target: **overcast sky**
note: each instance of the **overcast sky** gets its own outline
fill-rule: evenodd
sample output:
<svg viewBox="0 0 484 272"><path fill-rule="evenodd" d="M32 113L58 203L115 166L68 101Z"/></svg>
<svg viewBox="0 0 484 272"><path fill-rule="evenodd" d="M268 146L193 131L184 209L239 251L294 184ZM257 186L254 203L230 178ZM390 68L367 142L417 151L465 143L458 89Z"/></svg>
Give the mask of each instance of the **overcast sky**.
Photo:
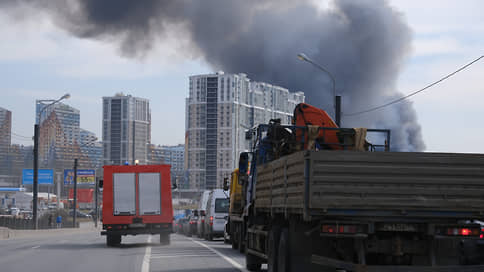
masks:
<svg viewBox="0 0 484 272"><path fill-rule="evenodd" d="M119 56L116 44L93 40L76 38L53 25L49 18L40 13L24 20L14 20L11 14L0 10L0 72L1 76L0 91L0 107L11 109L13 121L12 130L16 135L31 136L33 132L35 99L50 99L59 97L68 91L72 97L65 102L81 111L81 127L94 132L101 138L101 97L113 95L120 92L150 99L152 114L152 142L156 144L178 144L184 142L185 99L188 92L188 79L189 75L214 72L202 59L185 59L186 54L179 54L180 47L175 41L169 40L157 45L144 60ZM391 0L390 4L402 13L413 32L413 49L398 80L398 90L406 95L434 81L476 58L484 54L484 1L477 0L447 1L429 0L423 1ZM469 152L484 153L484 60L444 82L418 95L411 98L416 108L427 151L450 152ZM28 144L32 142L13 134L12 143ZM377 106L381 101L375 100L375 105L367 106Z"/></svg>

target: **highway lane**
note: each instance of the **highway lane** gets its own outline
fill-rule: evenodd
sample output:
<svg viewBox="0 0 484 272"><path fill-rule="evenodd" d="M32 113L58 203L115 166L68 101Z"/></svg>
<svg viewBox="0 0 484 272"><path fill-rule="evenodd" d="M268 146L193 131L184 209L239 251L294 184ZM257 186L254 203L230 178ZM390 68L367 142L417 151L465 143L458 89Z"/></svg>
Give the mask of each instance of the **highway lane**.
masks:
<svg viewBox="0 0 484 272"><path fill-rule="evenodd" d="M83 233L64 233L57 235L53 234L45 235L41 233L29 237L0 240L0 271L11 272L35 271L39 272L62 271L82 272L91 271L126 271L133 272L184 271L188 272L195 271L225 272L236 271L245 271L245 257L237 251L233 250L221 240L208 242L197 238L190 238L176 234L171 235L172 244L168 246L160 246L159 241L159 236L124 236L120 247L106 248L105 237L101 237L98 229Z"/></svg>

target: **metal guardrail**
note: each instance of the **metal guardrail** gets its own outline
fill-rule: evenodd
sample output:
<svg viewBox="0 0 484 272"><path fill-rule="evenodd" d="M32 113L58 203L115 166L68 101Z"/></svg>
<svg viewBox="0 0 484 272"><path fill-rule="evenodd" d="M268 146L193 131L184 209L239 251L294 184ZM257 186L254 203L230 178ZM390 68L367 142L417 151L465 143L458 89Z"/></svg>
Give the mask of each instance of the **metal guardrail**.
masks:
<svg viewBox="0 0 484 272"><path fill-rule="evenodd" d="M10 229L27 230L33 229L33 219L26 219L20 218L13 216L0 216L0 227L6 227ZM57 228L55 221L49 225L48 220L39 219L38 224L38 229L53 229ZM68 221L61 224L61 228L72 228L73 226L72 221ZM79 228L79 222L77 222L77 228Z"/></svg>
<svg viewBox="0 0 484 272"><path fill-rule="evenodd" d="M322 137L318 137L318 141L321 145L328 146L338 146L345 150L352 149L350 148L356 146L350 139L355 135L351 132L355 132L353 128L318 127L318 133L322 132ZM264 134L268 132L271 128L277 127L281 129L286 129L290 131L294 137L300 133L300 138L299 143L295 137L296 141L291 144L302 144L304 147L309 128L305 126L283 125L275 124L262 124L249 130L248 133L255 134L254 149L256 144L261 142ZM381 135L380 137L383 141L377 144L368 142L368 150L373 152L381 150L382 151L390 151L390 145L391 131L388 129L366 129L367 135L375 133ZM342 142L329 142L325 141L328 131L335 131L342 138Z"/></svg>

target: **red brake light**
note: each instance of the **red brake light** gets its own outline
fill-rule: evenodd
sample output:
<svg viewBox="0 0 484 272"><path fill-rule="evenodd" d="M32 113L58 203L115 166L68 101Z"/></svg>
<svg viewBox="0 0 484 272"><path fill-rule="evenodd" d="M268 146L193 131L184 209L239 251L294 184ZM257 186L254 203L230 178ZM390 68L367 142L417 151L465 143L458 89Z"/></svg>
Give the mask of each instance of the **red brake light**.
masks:
<svg viewBox="0 0 484 272"><path fill-rule="evenodd" d="M213 221L213 216L211 216L210 219L210 221Z"/></svg>
<svg viewBox="0 0 484 272"><path fill-rule="evenodd" d="M445 234L449 236L479 236L479 238L482 234L479 230L478 228L460 228L456 227L452 228L452 227L446 229Z"/></svg>
<svg viewBox="0 0 484 272"><path fill-rule="evenodd" d="M201 222L204 223L204 219L202 219Z"/></svg>
<svg viewBox="0 0 484 272"><path fill-rule="evenodd" d="M354 234L359 232L363 232L363 230L360 225L360 227L356 225L323 225L321 230L323 233L338 234L336 233L345 234Z"/></svg>
<svg viewBox="0 0 484 272"><path fill-rule="evenodd" d="M466 236L470 235L471 232L470 229L464 228L460 230L460 234L464 236Z"/></svg>

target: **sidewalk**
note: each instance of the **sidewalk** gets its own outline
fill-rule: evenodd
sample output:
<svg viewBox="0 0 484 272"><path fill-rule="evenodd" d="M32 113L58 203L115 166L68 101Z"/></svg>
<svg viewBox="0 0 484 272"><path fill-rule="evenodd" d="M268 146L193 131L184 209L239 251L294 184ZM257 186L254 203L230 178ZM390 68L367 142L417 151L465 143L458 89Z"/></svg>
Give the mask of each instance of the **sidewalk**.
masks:
<svg viewBox="0 0 484 272"><path fill-rule="evenodd" d="M47 236L66 235L91 232L100 232L102 227L102 223L98 222L98 228L95 229L94 222L80 222L80 228L69 228L53 229L31 230L19 230L9 229L4 227L0 227L0 240L6 239L10 239L32 237L39 236L43 237Z"/></svg>

